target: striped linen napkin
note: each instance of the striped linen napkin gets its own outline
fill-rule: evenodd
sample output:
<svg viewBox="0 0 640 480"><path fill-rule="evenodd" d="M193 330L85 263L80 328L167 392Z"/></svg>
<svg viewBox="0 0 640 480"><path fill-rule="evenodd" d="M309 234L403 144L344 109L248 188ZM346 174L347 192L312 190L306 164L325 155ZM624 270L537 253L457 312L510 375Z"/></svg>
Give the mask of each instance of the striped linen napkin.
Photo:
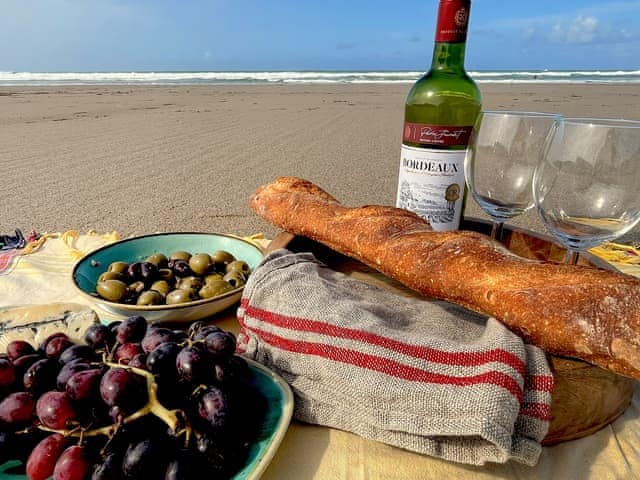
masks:
<svg viewBox="0 0 640 480"><path fill-rule="evenodd" d="M309 253L294 253L282 248L267 255L248 280L237 313L241 328L238 338L238 351L277 372L291 385L295 396L295 419L344 430L398 447L457 462L479 465L489 462L503 463L511 460L535 466L541 452L540 442L548 432L553 378L543 351L524 342L494 319L481 317L451 304L401 296L334 271L319 262Z"/></svg>

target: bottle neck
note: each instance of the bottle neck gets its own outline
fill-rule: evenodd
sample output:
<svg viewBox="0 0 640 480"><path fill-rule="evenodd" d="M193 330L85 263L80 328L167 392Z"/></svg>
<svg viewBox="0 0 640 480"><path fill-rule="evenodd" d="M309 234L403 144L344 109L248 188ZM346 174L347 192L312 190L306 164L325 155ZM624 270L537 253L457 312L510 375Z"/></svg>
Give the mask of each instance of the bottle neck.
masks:
<svg viewBox="0 0 640 480"><path fill-rule="evenodd" d="M471 0L440 0L439 4L437 21L435 33L435 44L433 53L431 71L442 72L460 73L464 72L464 65L465 49Z"/></svg>
<svg viewBox="0 0 640 480"><path fill-rule="evenodd" d="M434 48L431 67L431 71L446 73L464 73L465 71L464 63L465 57L465 43L458 43L436 42Z"/></svg>

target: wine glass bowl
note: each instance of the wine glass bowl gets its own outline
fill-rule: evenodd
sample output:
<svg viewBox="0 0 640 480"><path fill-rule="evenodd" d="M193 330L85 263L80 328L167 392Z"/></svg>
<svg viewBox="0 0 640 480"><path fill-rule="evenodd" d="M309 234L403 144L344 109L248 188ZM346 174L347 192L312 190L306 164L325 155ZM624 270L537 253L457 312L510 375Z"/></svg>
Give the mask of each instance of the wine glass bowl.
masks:
<svg viewBox="0 0 640 480"><path fill-rule="evenodd" d="M475 201L492 220L492 238L500 239L502 227L505 221L522 214L534 206L531 185L535 169L542 157L552 129L559 116L553 113L506 111L483 111L479 115L475 124L465 159L465 177L470 192Z"/></svg>
<svg viewBox="0 0 640 480"><path fill-rule="evenodd" d="M543 223L554 237L567 248L566 263L577 263L578 253L625 234L640 222L640 122L627 120L575 118L558 119L546 151L534 175L533 192L536 208Z"/></svg>

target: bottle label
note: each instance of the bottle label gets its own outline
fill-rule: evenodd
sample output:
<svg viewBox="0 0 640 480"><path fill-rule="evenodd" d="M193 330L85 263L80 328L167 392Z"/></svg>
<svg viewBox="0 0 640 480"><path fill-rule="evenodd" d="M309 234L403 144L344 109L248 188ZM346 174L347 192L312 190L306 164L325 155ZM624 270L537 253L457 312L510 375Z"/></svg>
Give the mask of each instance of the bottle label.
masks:
<svg viewBox="0 0 640 480"><path fill-rule="evenodd" d="M472 132L472 126L452 126L434 125L405 122L403 134L403 142L408 143L415 143L423 145L442 146L453 146L468 145L470 136Z"/></svg>
<svg viewBox="0 0 640 480"><path fill-rule="evenodd" d="M396 206L412 211L429 221L434 231L457 230L461 221L465 183L464 166L465 150L446 151L402 145Z"/></svg>
<svg viewBox="0 0 640 480"><path fill-rule="evenodd" d="M435 42L454 43L459 43L467 41L466 40L471 0L440 0L439 7L435 38Z"/></svg>

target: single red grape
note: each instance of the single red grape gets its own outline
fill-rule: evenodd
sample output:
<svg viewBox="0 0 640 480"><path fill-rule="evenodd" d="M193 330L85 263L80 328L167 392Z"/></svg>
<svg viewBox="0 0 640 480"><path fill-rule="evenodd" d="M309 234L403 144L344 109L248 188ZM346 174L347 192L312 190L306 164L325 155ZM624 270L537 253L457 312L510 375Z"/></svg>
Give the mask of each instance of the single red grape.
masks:
<svg viewBox="0 0 640 480"><path fill-rule="evenodd" d="M183 347L176 357L176 369L180 378L189 383L206 383L212 375L210 364L210 358L208 353L203 345L199 343L195 343L190 346Z"/></svg>
<svg viewBox="0 0 640 480"><path fill-rule="evenodd" d="M36 353L35 348L31 344L26 341L22 340L13 340L7 344L6 351L8 356L12 361L22 356Z"/></svg>
<svg viewBox="0 0 640 480"><path fill-rule="evenodd" d="M35 446L28 458L26 465L26 474L30 480L45 480L53 475L56 462L66 447L68 438L57 432L46 437Z"/></svg>
<svg viewBox="0 0 640 480"><path fill-rule="evenodd" d="M33 393L37 396L41 395L43 392L54 389L56 386L56 380L60 367L56 359L45 358L36 361L27 369L23 377L23 382L25 389Z"/></svg>
<svg viewBox="0 0 640 480"><path fill-rule="evenodd" d="M157 375L163 378L168 377L170 380L176 376L176 358L181 349L179 345L174 342L166 342L159 345L152 351L148 355L146 363L148 370Z"/></svg>
<svg viewBox="0 0 640 480"><path fill-rule="evenodd" d="M66 448L59 457L55 465L53 475L53 480L84 480L91 467L90 455L86 447L79 445L73 445Z"/></svg>
<svg viewBox="0 0 640 480"><path fill-rule="evenodd" d="M73 346L75 344L66 336L59 336L51 339L47 342L44 350L45 354L48 358L58 359L62 354L65 350Z"/></svg>
<svg viewBox="0 0 640 480"><path fill-rule="evenodd" d="M45 338L45 340L39 345L39 350L44 353L46 350L48 343L54 339L55 338L61 337L70 340L69 336L66 333L62 332L56 332Z"/></svg>
<svg viewBox="0 0 640 480"><path fill-rule="evenodd" d="M115 361L126 366L130 361L135 355L145 353L139 343L135 342L130 343L125 343L118 345L115 351L114 356Z"/></svg>
<svg viewBox="0 0 640 480"><path fill-rule="evenodd" d="M98 349L111 348L115 342L115 335L109 327L103 324L94 324L87 328L84 335L84 340L87 345L96 350Z"/></svg>
<svg viewBox="0 0 640 480"><path fill-rule="evenodd" d="M197 408L199 416L209 424L214 430L221 430L225 428L228 422L230 415L230 403L228 397L222 389L214 386L209 386L198 398Z"/></svg>
<svg viewBox="0 0 640 480"><path fill-rule="evenodd" d="M92 369L92 366L88 363L82 360L76 360L63 365L58 374L56 378L56 386L59 391L64 391L69 378L78 372L87 370Z"/></svg>
<svg viewBox="0 0 640 480"><path fill-rule="evenodd" d="M70 399L77 402L87 401L99 398L99 384L104 370L95 368L92 369L76 372L69 378L66 384L65 390Z"/></svg>
<svg viewBox="0 0 640 480"><path fill-rule="evenodd" d="M147 328L147 322L145 318L141 316L133 316L125 319L117 326L115 331L116 339L121 344L141 341L145 335Z"/></svg>
<svg viewBox="0 0 640 480"><path fill-rule="evenodd" d="M69 347L62 352L59 358L60 363L65 364L77 360L84 360L90 362L98 360L98 356L94 350L89 345L83 344L77 344Z"/></svg>
<svg viewBox="0 0 640 480"><path fill-rule="evenodd" d="M161 473L166 469L166 452L163 452L159 440L152 438L148 438L140 441L131 443L125 452L122 463L122 470L126 478L136 479L151 478L159 478Z"/></svg>
<svg viewBox="0 0 640 480"><path fill-rule="evenodd" d="M159 345L166 342L173 341L176 336L173 331L165 327L156 327L154 328L149 328L141 342L141 346L145 353L149 354L153 350Z"/></svg>
<svg viewBox="0 0 640 480"><path fill-rule="evenodd" d="M24 355L13 360L13 364L15 369L17 382L20 382L22 389L22 383L24 375L30 366L37 361L43 359L42 355L38 353Z"/></svg>
<svg viewBox="0 0 640 480"><path fill-rule="evenodd" d="M15 368L12 362L9 358L0 358L0 392L8 390L12 387L16 379Z"/></svg>
<svg viewBox="0 0 640 480"><path fill-rule="evenodd" d="M191 333L191 338L195 341L202 341L205 337L211 333L219 332L223 330L215 325L206 325L194 330L192 334Z"/></svg>
<svg viewBox="0 0 640 480"><path fill-rule="evenodd" d="M99 388L101 397L106 404L110 406L118 406L127 413L128 413L145 404L148 400L148 396L146 382L145 378L125 368L111 368L102 376Z"/></svg>
<svg viewBox="0 0 640 480"><path fill-rule="evenodd" d="M219 357L228 358L235 352L236 346L236 339L230 332L218 331L216 332L212 332L206 335L204 342L207 349L210 354Z"/></svg>
<svg viewBox="0 0 640 480"><path fill-rule="evenodd" d="M138 368L144 370L148 370L146 364L147 355L144 353L139 353L135 355L131 358L131 359L127 365L130 367Z"/></svg>
<svg viewBox="0 0 640 480"><path fill-rule="evenodd" d="M69 397L66 392L61 392L52 390L41 395L36 404L36 413L41 423L46 427L53 429L66 429L77 417L77 412Z"/></svg>
<svg viewBox="0 0 640 480"><path fill-rule="evenodd" d="M20 391L22 392L13 392L6 396L0 403L0 424L19 425L25 424L31 420L35 413L36 401L33 395L28 392Z"/></svg>

